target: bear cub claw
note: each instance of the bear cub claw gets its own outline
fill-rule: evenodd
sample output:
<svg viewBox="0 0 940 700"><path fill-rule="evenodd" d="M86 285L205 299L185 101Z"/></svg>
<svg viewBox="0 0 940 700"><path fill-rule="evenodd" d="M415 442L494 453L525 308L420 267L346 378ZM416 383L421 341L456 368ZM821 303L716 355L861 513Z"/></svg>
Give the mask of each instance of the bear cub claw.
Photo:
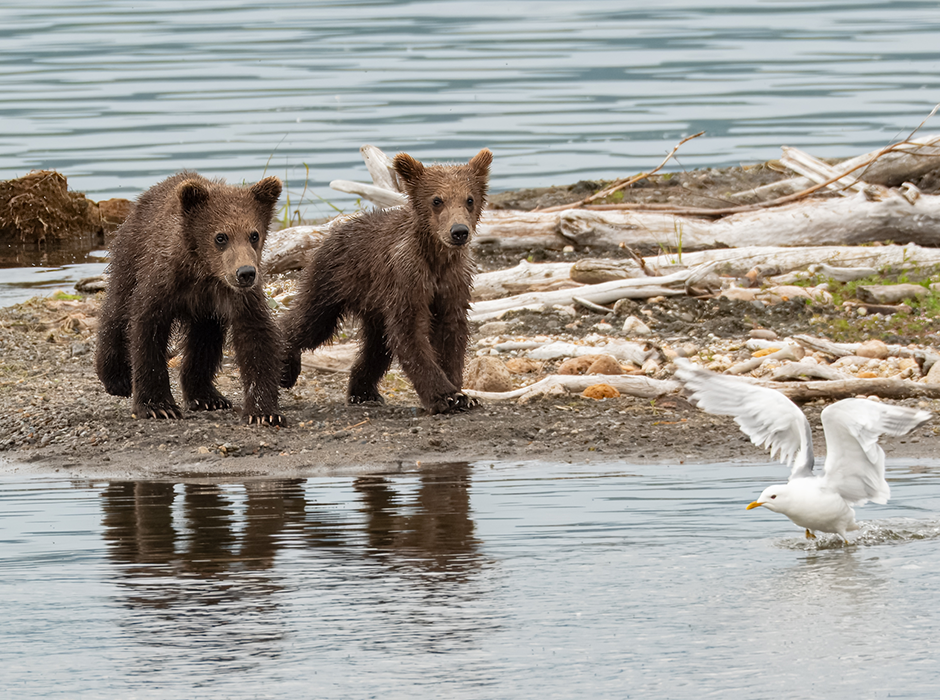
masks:
<svg viewBox="0 0 940 700"><path fill-rule="evenodd" d="M179 406L170 401L164 402L149 402L138 405L133 412L134 418L169 419L174 419L178 420L182 419L182 412Z"/></svg>
<svg viewBox="0 0 940 700"><path fill-rule="evenodd" d="M383 405L386 403L384 398L377 392L374 393L349 395L347 398L347 404L366 404Z"/></svg>
<svg viewBox="0 0 940 700"><path fill-rule="evenodd" d="M208 396L201 398L195 398L188 401L187 408L194 411L202 410L207 411L225 410L232 408L232 403L225 397L217 393L213 393Z"/></svg>
<svg viewBox="0 0 940 700"><path fill-rule="evenodd" d="M480 405L480 401L461 392L456 393L440 397L433 402L429 408L429 413L435 414L454 413L465 412L474 409Z"/></svg>
<svg viewBox="0 0 940 700"><path fill-rule="evenodd" d="M286 421L285 417L279 414L270 414L258 416L252 415L245 418L245 422L250 425L282 426L286 426Z"/></svg>

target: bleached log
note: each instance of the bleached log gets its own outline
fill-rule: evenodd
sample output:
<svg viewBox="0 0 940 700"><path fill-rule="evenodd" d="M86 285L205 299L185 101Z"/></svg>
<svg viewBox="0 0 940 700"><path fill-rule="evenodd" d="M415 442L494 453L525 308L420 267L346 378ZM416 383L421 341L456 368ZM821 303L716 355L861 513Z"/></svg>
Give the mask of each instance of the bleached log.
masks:
<svg viewBox="0 0 940 700"><path fill-rule="evenodd" d="M868 267L878 270L891 269L897 271L913 267L926 268L940 265L940 249L926 248L913 244L902 245L870 246L829 246L795 247L757 246L732 249L722 249L685 253L681 257L681 263L686 266L695 266L711 262L717 263L715 270L721 274L741 277L754 267L771 266L783 273L807 269L814 264L825 264L835 268L849 268ZM648 264L657 266L664 272L680 267L678 257L674 254L661 254L644 258Z"/></svg>
<svg viewBox="0 0 940 700"><path fill-rule="evenodd" d="M341 215L322 225L311 225L292 227L269 233L266 239L262 256L262 265L266 274L274 274L304 267L308 256L320 243L333 227L348 219L350 215Z"/></svg>
<svg viewBox="0 0 940 700"><path fill-rule="evenodd" d="M819 352L836 358L856 355L863 345L862 343L837 343L825 339L802 334L796 334L791 339L811 352ZM915 348L894 344L886 344L887 356L892 357L912 358L922 365L924 373L936 362L940 359L940 354L931 349L921 348Z"/></svg>
<svg viewBox="0 0 940 700"><path fill-rule="evenodd" d="M407 196L382 187L368 184L344 180L335 180L330 182L331 189L359 196L373 202L384 209L405 204L407 200Z"/></svg>
<svg viewBox="0 0 940 700"><path fill-rule="evenodd" d="M896 186L907 180L915 179L940 166L940 133L909 139L910 147L900 150L887 153L863 170L855 171L854 175L861 177L869 183L887 186ZM759 201L799 192L811 186L813 182L804 177L797 177L769 184L754 189L732 194L731 197L748 201ZM837 170L848 171L878 154L877 150L850 159L835 166Z"/></svg>
<svg viewBox="0 0 940 700"><path fill-rule="evenodd" d="M726 371L727 374L734 375L744 374L758 368L767 360L792 360L796 361L801 360L804 356L804 351L802 347L789 343L785 343L783 347L776 351L768 354L750 358L750 359L733 366Z"/></svg>
<svg viewBox="0 0 940 700"><path fill-rule="evenodd" d="M516 267L476 274L473 281L472 298L477 301L496 298L528 291L548 291L562 285L573 287L581 285L571 280L570 275L573 263L531 263L522 259Z"/></svg>
<svg viewBox="0 0 940 700"><path fill-rule="evenodd" d="M618 375L550 375L528 386L508 392L485 392L467 389L461 390L468 395L485 401L496 401L518 399L524 402L540 396L564 393L580 393L590 386L601 383L608 384L624 395L649 399L656 398L679 391L680 387L678 382L671 380L658 380L640 376Z"/></svg>
<svg viewBox="0 0 940 700"><path fill-rule="evenodd" d="M908 380L890 378L856 379L829 381L812 381L796 383L788 383L754 382L772 388L784 394L793 401L802 402L818 399L836 400L858 396L874 396L893 399L918 398L940 398L940 384L924 384Z"/></svg>
<svg viewBox="0 0 940 700"><path fill-rule="evenodd" d="M397 193L401 193L393 161L381 149L369 144L365 144L360 149L364 162L375 186Z"/></svg>
<svg viewBox="0 0 940 700"><path fill-rule="evenodd" d="M594 285L586 285L572 289L567 289L541 293L528 293L505 298L473 303L469 315L471 321L482 321L496 318L509 310L542 307L556 305L571 305L575 296L600 304L608 304L623 298L648 298L654 296L667 296L685 294L684 288L677 289L669 285L685 284L693 275L693 271L684 270L665 276L638 279L620 280Z"/></svg>
<svg viewBox="0 0 940 700"><path fill-rule="evenodd" d="M886 188L869 184L858 179L858 172L831 181L845 170L830 165L796 148L782 146L783 155L780 160L783 165L796 172L815 184L829 182L826 188L842 196L850 196L854 193L862 194L873 197L887 193Z"/></svg>
<svg viewBox="0 0 940 700"><path fill-rule="evenodd" d="M807 199L782 206L733 214L717 220L631 210L568 210L557 213L560 234L577 245L599 248L614 248L623 244L634 249L663 249L683 252L718 247L736 248L769 244L789 246L852 245L889 240L931 246L940 245L940 196L923 195L911 203L899 196L879 201L868 201L859 196L835 199ZM545 227L551 231L552 226L549 220Z"/></svg>
<svg viewBox="0 0 940 700"><path fill-rule="evenodd" d="M585 284L595 284L620 279L636 278L649 276L637 261L632 259L604 259L586 258L577 261L570 270L570 276L572 280Z"/></svg>

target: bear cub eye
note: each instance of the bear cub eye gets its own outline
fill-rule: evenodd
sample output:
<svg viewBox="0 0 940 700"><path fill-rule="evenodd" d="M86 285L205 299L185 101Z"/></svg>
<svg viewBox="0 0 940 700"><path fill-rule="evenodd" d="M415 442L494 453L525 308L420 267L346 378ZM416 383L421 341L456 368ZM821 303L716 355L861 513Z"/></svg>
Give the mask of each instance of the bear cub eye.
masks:
<svg viewBox="0 0 940 700"><path fill-rule="evenodd" d="M225 245L228 239L227 235L223 233L218 233L215 237L215 241L219 246Z"/></svg>
<svg viewBox="0 0 940 700"><path fill-rule="evenodd" d="M474 201L473 197L468 197L466 203L468 207L473 207Z"/></svg>
<svg viewBox="0 0 940 700"><path fill-rule="evenodd" d="M432 204L435 208L440 207L444 204L443 199L440 197L434 197L432 201Z"/></svg>
<svg viewBox="0 0 940 700"><path fill-rule="evenodd" d="M249 239L251 244L255 244L259 241L260 237L259 233L256 231L252 231L249 235Z"/></svg>

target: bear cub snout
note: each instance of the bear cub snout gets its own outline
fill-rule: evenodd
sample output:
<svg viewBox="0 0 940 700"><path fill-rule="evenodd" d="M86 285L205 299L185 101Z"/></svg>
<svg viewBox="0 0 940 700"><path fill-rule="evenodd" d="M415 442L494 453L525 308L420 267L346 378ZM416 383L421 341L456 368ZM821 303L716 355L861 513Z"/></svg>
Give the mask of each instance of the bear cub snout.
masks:
<svg viewBox="0 0 940 700"><path fill-rule="evenodd" d="M394 158L394 169L409 199L403 207L362 213L334 229L317 250L304 273L296 301L283 320L287 359L281 386L292 387L300 374L300 352L330 341L341 318L353 315L361 320L362 347L350 375L347 398L350 403L382 401L377 385L396 357L427 411L433 413L462 412L476 403L460 391L469 332L467 317L473 268L469 247L484 207L492 153L485 148L464 165L426 166L403 152Z"/></svg>

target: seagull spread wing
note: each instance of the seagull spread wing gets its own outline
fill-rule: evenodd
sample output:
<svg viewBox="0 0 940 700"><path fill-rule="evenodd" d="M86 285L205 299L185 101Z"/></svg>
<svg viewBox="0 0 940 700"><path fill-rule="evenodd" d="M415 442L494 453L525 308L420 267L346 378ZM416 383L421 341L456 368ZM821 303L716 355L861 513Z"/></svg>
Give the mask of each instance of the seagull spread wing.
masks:
<svg viewBox="0 0 940 700"><path fill-rule="evenodd" d="M755 445L769 449L772 457L791 466L790 479L812 476L814 460L811 428L803 413L793 402L775 390L750 384L742 379L714 373L698 367L687 361L678 358L676 377L686 388L697 406L708 413L732 416L744 432Z"/></svg>
<svg viewBox="0 0 940 700"><path fill-rule="evenodd" d="M884 452L878 444L879 437L885 434L895 436L904 435L928 420L932 416L929 412L862 399L844 399L824 409L821 416L826 438L827 452L825 467L826 484L834 489L851 505L860 505L870 500L876 503L886 503L891 493L884 476Z"/></svg>

